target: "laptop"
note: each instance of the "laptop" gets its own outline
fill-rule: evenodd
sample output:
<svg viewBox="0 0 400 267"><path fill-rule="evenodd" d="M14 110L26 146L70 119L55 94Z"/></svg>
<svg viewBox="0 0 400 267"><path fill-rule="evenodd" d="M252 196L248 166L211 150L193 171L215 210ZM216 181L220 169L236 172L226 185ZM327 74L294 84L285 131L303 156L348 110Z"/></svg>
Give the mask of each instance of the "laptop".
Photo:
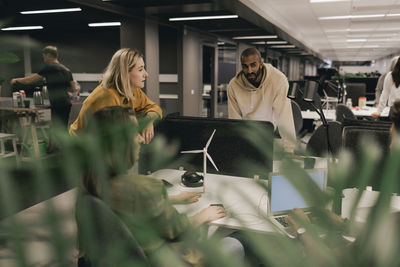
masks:
<svg viewBox="0 0 400 267"><path fill-rule="evenodd" d="M302 209L307 213L313 206L309 206L295 186L282 174L278 173L270 173L268 181L268 215L273 223L280 229L290 237L294 237L284 219L292 209L297 208ZM327 177L327 169L308 169L307 172L311 178L322 191L326 191Z"/></svg>

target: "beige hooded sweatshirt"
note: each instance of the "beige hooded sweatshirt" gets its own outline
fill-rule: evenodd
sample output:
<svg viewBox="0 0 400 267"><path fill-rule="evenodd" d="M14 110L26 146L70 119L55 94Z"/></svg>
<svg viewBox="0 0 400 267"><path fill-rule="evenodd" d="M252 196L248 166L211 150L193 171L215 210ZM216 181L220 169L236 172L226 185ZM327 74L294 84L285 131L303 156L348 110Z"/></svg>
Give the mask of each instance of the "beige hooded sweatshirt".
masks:
<svg viewBox="0 0 400 267"><path fill-rule="evenodd" d="M229 118L234 119L242 119L268 121L272 122L275 128L277 126L284 143L285 150L289 152L293 152L295 145L296 136L295 131L290 99L287 98L287 94L289 85L286 76L281 72L270 64L263 64L263 76L260 84L258 88L254 87L247 79L243 71L238 72L236 76L229 83L227 91L228 101L228 110Z"/></svg>

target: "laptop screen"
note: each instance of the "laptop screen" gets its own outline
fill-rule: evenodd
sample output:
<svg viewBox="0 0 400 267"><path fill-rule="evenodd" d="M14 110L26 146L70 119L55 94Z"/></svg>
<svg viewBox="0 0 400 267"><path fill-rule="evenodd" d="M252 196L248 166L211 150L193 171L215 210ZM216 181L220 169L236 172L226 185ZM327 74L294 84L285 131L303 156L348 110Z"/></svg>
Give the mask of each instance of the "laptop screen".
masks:
<svg viewBox="0 0 400 267"><path fill-rule="evenodd" d="M302 196L297 190L284 175L280 174L271 174L269 181L270 192L269 199L270 203L269 204L270 212L274 214L283 212L291 210L295 208L299 208L303 209L310 208L305 201ZM307 171L311 178L318 186L321 190L325 190L326 184L326 170L322 169L323 170L311 170Z"/></svg>

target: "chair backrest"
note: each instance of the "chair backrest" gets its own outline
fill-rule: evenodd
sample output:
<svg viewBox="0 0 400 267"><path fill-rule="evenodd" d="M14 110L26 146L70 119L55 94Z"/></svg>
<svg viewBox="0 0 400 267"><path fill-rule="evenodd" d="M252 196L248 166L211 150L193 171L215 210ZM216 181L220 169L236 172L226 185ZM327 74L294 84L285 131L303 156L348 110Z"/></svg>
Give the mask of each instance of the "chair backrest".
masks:
<svg viewBox="0 0 400 267"><path fill-rule="evenodd" d="M343 132L342 136L343 142L343 148L348 150L353 153L356 158L360 156L362 152L361 142L365 138L370 138L377 143L377 145L381 148L384 155L389 151L391 138L390 133L390 129L388 128L371 127L365 126L347 126L343 128Z"/></svg>
<svg viewBox="0 0 400 267"><path fill-rule="evenodd" d="M343 128L343 148L350 152L353 157L353 161L352 168L354 170L360 169L366 167L361 165L361 160L364 155L363 153L364 151L362 146L364 138L370 138L370 140L375 141L377 145L382 151L381 157L377 159L375 168L371 174L371 180L369 181L369 185L373 186L374 190L380 190L382 182L382 176L385 170L385 164L386 159L389 154L391 138L390 132L389 128L385 128L354 126L347 126ZM355 181L351 181L351 178L347 183L347 187L355 187L360 185Z"/></svg>
<svg viewBox="0 0 400 267"><path fill-rule="evenodd" d="M177 149L175 155L169 155L175 160L172 162L160 162L160 155L155 155L153 146L157 144L153 142L146 146L142 146L142 151L139 164L141 173L153 172L165 168L177 168L181 166L201 172L203 169L203 154L183 154L179 151L194 150L200 150L204 148L214 129L217 130L208 148L208 153L212 158L219 170L218 172L209 164L206 172L245 177L252 177L257 174L260 178L267 178L269 173L272 169L273 141L273 127L272 123L265 121L252 121L216 118L205 118L182 116L178 117L167 117L160 121L155 127L155 135L165 137L168 145L177 144ZM249 164L255 164L262 166L263 170L256 170ZM257 132L251 128L255 127L263 133L257 135ZM249 163L246 167L242 165Z"/></svg>
<svg viewBox="0 0 400 267"><path fill-rule="evenodd" d="M356 117L350 108L345 105L341 104L338 104L336 107L336 121L343 123L343 122L345 118L350 119L356 120Z"/></svg>
<svg viewBox="0 0 400 267"><path fill-rule="evenodd" d="M291 100L291 102L293 117L296 134L298 137L303 127L303 120L300 107L295 101Z"/></svg>
<svg viewBox="0 0 400 267"><path fill-rule="evenodd" d="M84 251L84 256L78 260L78 266L129 266L149 266L148 260L137 242L127 227L113 211L100 199L88 194L82 194L78 196L76 207L76 218L78 233L78 243L80 250Z"/></svg>
<svg viewBox="0 0 400 267"><path fill-rule="evenodd" d="M329 136L329 141L332 151L332 155L336 156L340 150L342 145L342 123L335 121L329 121L328 124L328 129L323 125L319 126L314 132L310 138L309 142L307 144L306 149L311 155L320 157L326 155L328 152L328 140L327 136Z"/></svg>
<svg viewBox="0 0 400 267"><path fill-rule="evenodd" d="M344 118L342 122L343 127L350 126L357 126L373 128L381 128L385 129L390 130L392 123L392 122L388 121L384 121L364 120L360 120L356 119Z"/></svg>
<svg viewBox="0 0 400 267"><path fill-rule="evenodd" d="M352 105L354 106L358 106L358 103L359 97L365 97L366 95L366 87L365 83L348 83L346 84L347 98L352 98Z"/></svg>

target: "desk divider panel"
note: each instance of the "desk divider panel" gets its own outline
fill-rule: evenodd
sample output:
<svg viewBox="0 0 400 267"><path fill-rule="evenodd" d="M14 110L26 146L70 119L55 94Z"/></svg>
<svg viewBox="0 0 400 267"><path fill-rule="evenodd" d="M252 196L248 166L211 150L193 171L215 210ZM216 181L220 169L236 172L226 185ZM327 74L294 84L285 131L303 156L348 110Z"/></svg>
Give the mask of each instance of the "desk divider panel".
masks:
<svg viewBox="0 0 400 267"><path fill-rule="evenodd" d="M215 170L211 163L207 161L207 172L212 173L253 178L256 175L263 179L267 179L269 173L272 169L273 141L273 126L270 122L260 121L251 121L215 118L205 118L176 116L178 117L167 117L157 123L155 127L155 136L164 136L168 144L178 144L177 152L172 159L177 159L181 162L170 162L167 164L154 166L154 141L147 145L142 145L142 153L140 158L139 169L140 173L144 173L153 172L159 169L166 168L178 168L182 166L188 169L199 172L203 172L203 153L195 154L181 154L180 151L193 150L200 150L204 148L214 129L217 130L208 148L208 153L212 158L219 169L219 172ZM249 141L250 136L260 132L257 136L258 143L254 144L255 140ZM260 131L254 131L252 124Z"/></svg>

